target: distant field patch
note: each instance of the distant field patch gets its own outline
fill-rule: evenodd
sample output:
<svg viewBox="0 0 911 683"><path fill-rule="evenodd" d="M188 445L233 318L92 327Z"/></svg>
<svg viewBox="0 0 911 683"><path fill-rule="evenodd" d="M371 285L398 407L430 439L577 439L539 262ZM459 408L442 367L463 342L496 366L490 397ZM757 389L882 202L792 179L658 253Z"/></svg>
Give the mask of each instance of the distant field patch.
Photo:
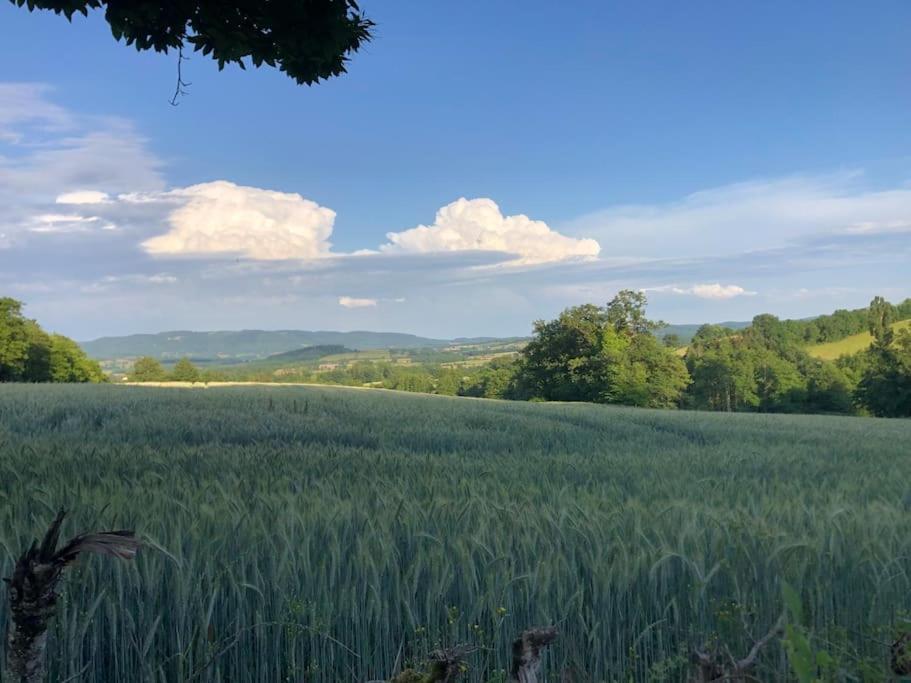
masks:
<svg viewBox="0 0 911 683"><path fill-rule="evenodd" d="M808 346L806 350L812 356L825 360L834 360L843 355L850 355L867 349L874 339L868 332L864 332L833 342ZM897 331L903 329L911 329L911 320L905 320L894 323L893 328Z"/></svg>

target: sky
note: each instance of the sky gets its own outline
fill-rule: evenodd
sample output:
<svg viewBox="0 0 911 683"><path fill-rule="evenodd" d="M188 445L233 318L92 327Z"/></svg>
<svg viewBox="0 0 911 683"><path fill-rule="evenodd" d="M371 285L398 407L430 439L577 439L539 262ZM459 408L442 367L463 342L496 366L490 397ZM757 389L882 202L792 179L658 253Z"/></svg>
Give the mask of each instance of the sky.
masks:
<svg viewBox="0 0 911 683"><path fill-rule="evenodd" d="M363 0L361 7L377 24L375 39L351 60L348 75L311 87L300 87L274 69L218 68L199 54L182 64L189 91L172 107L177 56L138 52L115 41L99 13L72 21L0 2L0 295L20 299L45 328L85 340L100 336L181 329L361 329L408 332L434 337L526 335L535 319L551 318L568 305L606 302L623 287L647 292L650 316L679 324L749 319L761 312L800 318L865 305L877 293L895 301L911 296L911 5L905 1L602 2Z"/></svg>

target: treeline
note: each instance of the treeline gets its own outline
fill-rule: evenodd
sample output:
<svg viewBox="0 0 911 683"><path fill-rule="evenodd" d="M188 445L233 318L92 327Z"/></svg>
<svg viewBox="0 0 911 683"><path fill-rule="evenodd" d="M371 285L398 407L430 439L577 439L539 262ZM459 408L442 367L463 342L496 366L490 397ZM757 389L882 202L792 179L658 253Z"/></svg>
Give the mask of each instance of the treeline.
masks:
<svg viewBox="0 0 911 683"><path fill-rule="evenodd" d="M878 296L867 309L839 312L810 321L783 321L769 314L757 315L746 329L735 330L714 325L702 325L684 354L677 349L672 338L659 339L656 334L663 324L647 319L644 293L625 290L604 307L588 304L565 309L555 320L535 322L533 338L516 357L505 357L477 367L442 364L404 364L363 361L323 372L306 366L284 370L278 378L268 369L259 374L227 370L200 370L184 358L169 373L153 358L139 359L129 379L136 381L211 381L230 380L296 382L375 387L433 394L536 401L580 401L658 408L685 408L701 410L911 416L911 331L893 332L892 322L909 317L911 299L895 306ZM830 341L868 330L875 340L868 350L830 362L813 357L804 349L810 329L810 341Z"/></svg>
<svg viewBox="0 0 911 683"><path fill-rule="evenodd" d="M908 301L896 307L878 297L863 311L864 327L857 331L855 310L818 318L829 335L870 331L875 339L869 350L831 362L812 357L805 351L802 332L811 321L782 321L769 314L758 315L746 329L734 330L713 325L702 325L684 355L674 348L673 340L659 340L654 334L662 325L647 319L645 294L625 290L604 307L589 304L565 309L556 320L535 322L533 338L516 358L501 358L479 368L425 365L408 366L364 362L326 372L301 371L283 376L283 380L386 388L436 394L537 401L581 401L659 408L683 408L722 411L777 412L911 416L911 332L894 333L890 323L907 315ZM850 318L853 327L832 325L833 320L845 322Z"/></svg>
<svg viewBox="0 0 911 683"><path fill-rule="evenodd" d="M837 341L853 335L868 331L868 307L850 310L840 309L829 315L823 315L807 320L787 320L781 321L781 333L791 342L807 345ZM911 318L911 297L895 305L889 304L892 311L892 316L895 321Z"/></svg>
<svg viewBox="0 0 911 683"><path fill-rule="evenodd" d="M87 357L75 341L64 336L45 332L36 321L26 318L22 312L22 302L3 296L0 300L0 382L106 382L106 376L97 362Z"/></svg>

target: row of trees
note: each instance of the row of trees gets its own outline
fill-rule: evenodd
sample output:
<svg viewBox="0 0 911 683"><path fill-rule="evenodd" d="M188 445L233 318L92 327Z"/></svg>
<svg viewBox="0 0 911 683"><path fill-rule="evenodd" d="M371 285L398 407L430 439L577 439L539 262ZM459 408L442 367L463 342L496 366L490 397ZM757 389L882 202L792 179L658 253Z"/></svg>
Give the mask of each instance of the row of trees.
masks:
<svg viewBox="0 0 911 683"><path fill-rule="evenodd" d="M868 307L850 310L840 309L829 315L823 315L807 320L789 320L781 321L781 333L793 344L813 344L837 341L846 337L868 331L869 315ZM911 318L911 299L907 299L895 306L883 300L883 304L890 309L890 314L893 320L902 320Z"/></svg>
<svg viewBox="0 0 911 683"><path fill-rule="evenodd" d="M555 320L535 322L533 338L517 358L501 358L479 368L426 364L406 366L390 363L361 362L322 373L305 367L283 373L280 380L362 386L366 385L415 392L522 400L583 401L660 408L682 407L702 410L854 414L863 413L885 416L911 416L911 333L896 334L891 323L908 315L909 301L895 307L878 296L863 313L866 328L875 339L869 350L831 363L808 355L800 330L808 321L782 321L769 314L758 315L743 331L708 324L701 327L684 354L654 334L663 324L647 319L644 293L624 290L604 307L589 304L566 309ZM169 373L153 358L139 358L129 378L135 381L213 381L232 378L222 370L200 370L184 358ZM856 310L823 317L820 329L833 329L832 320L855 320ZM263 377L239 376L235 378L275 381L273 374L264 370ZM856 331L854 322L844 326L839 334Z"/></svg>
<svg viewBox="0 0 911 683"><path fill-rule="evenodd" d="M174 381L188 382L215 381L222 379L220 375L202 371L187 358L180 358L171 371L166 370L158 360L152 357L146 356L136 360L132 371L126 379L137 382L151 382Z"/></svg>
<svg viewBox="0 0 911 683"><path fill-rule="evenodd" d="M22 302L3 296L0 300L0 382L104 382L106 377L99 364L86 356L76 342L62 335L46 333L34 320L26 318L22 312Z"/></svg>
<svg viewBox="0 0 911 683"><path fill-rule="evenodd" d="M505 398L537 398L545 400L584 401L654 407L680 407L727 411L851 413L866 412L881 416L911 416L911 334L906 330L896 335L891 323L908 313L909 301L895 307L878 296L864 312L866 327L875 339L869 350L833 363L809 356L795 331L805 322L781 321L769 314L758 315L747 329L736 331L709 324L701 327L683 357L658 342L653 334L662 324L649 321L645 314L646 298L642 293L623 291L604 308L588 305L567 309L556 320L536 323L534 339L524 350L501 394ZM841 316L825 316L827 322Z"/></svg>
<svg viewBox="0 0 911 683"><path fill-rule="evenodd" d="M757 316L749 327L737 331L715 325L703 325L684 354L655 337L662 324L646 318L646 297L640 292L622 291L607 306L583 305L564 310L556 320L535 322L533 338L518 357L498 359L481 368L361 363L329 372L285 377L290 380L356 385L369 385L416 392L523 400L582 401L660 408L680 407L703 410L851 414L867 413L884 416L911 416L911 333L895 334L891 322L906 315L907 302L895 307L877 296L863 315L875 341L869 350L831 362L809 356L795 331L794 321L782 321L768 314Z"/></svg>

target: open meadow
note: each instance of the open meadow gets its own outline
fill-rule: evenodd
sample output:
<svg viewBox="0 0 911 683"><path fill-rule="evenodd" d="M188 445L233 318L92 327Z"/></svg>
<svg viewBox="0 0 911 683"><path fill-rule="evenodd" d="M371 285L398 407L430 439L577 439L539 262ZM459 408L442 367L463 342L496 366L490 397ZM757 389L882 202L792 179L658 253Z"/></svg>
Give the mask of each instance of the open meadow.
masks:
<svg viewBox="0 0 911 683"><path fill-rule="evenodd" d="M48 653L49 680L112 681L361 681L384 678L442 644L473 643L466 681L499 681L515 634L528 626L556 624L562 635L546 656L549 681L565 666L575 666L593 681L681 680L691 649L716 637L741 654L775 622L782 610L780 580L785 579L801 593L807 622L830 653L852 663L855 671L884 665L894 628L911 608L911 421L809 416L695 413L582 405L513 403L325 387L176 388L8 385L0 387L0 575L9 575L14 560L62 506L73 512L64 535L86 529L134 527L147 544L133 564L88 557L66 576L60 613L52 627ZM762 652L760 680L782 679L787 665L778 642ZM0 607L0 627L8 620L5 600Z"/></svg>

